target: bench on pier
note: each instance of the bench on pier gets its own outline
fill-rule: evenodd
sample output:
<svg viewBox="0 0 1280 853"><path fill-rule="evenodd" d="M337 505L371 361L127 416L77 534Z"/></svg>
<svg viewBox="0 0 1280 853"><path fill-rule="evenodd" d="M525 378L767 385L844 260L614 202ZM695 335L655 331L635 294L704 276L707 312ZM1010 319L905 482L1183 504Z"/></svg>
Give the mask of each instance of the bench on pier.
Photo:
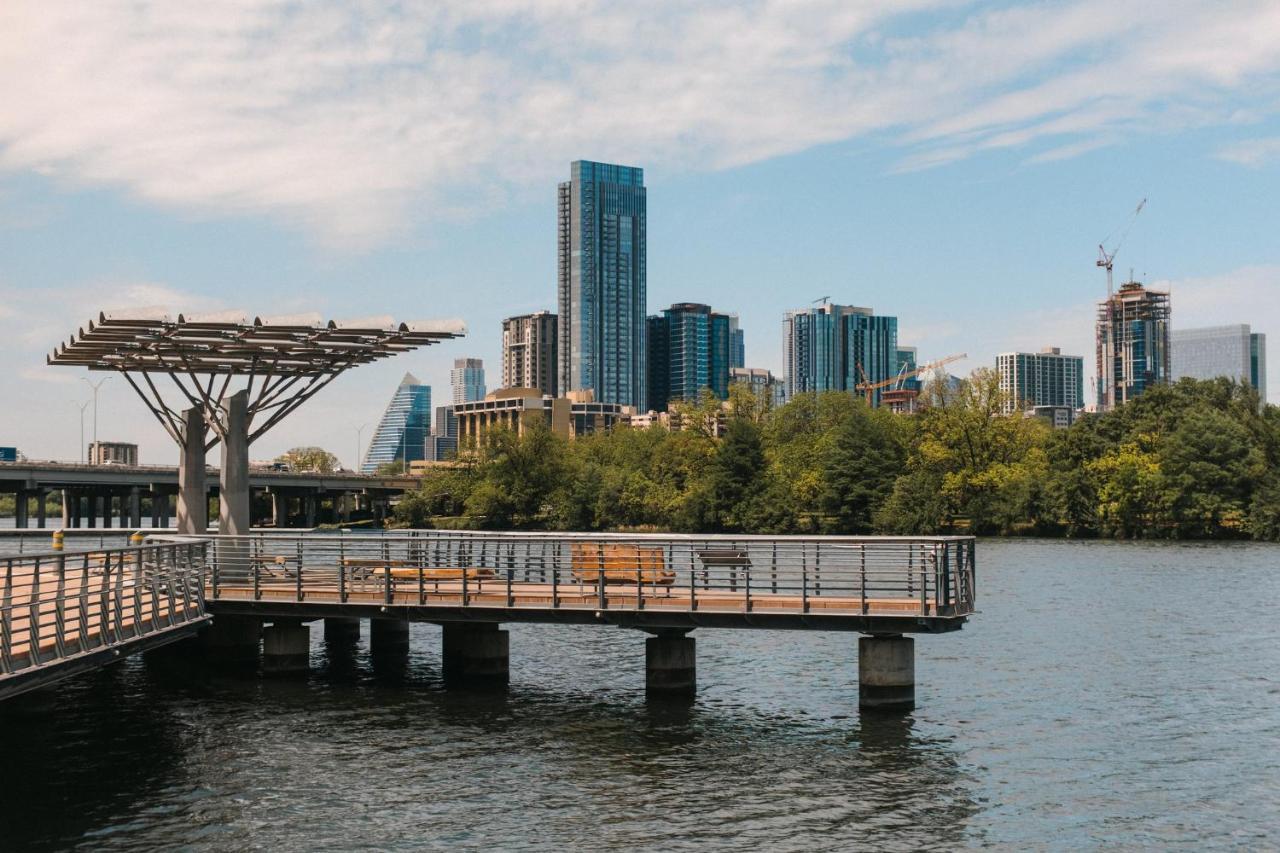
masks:
<svg viewBox="0 0 1280 853"><path fill-rule="evenodd" d="M736 592L739 571L746 572L751 568L751 561L748 552L744 549L726 548L728 549L710 549L698 551L697 555L702 563L704 570L704 579L708 577L714 569L726 569L730 585L729 589Z"/></svg>
<svg viewBox="0 0 1280 853"><path fill-rule="evenodd" d="M374 558L343 558L342 565L351 571L351 578L356 581L377 580L389 577L394 581L419 580L435 582L464 579L480 581L496 579L496 573L493 568L483 567L453 568L449 567L421 567L409 561Z"/></svg>
<svg viewBox="0 0 1280 853"><path fill-rule="evenodd" d="M581 583L635 583L670 586L675 583L675 573L665 568L664 554L662 547L644 547L635 545L615 543L573 543L571 547L571 577Z"/></svg>

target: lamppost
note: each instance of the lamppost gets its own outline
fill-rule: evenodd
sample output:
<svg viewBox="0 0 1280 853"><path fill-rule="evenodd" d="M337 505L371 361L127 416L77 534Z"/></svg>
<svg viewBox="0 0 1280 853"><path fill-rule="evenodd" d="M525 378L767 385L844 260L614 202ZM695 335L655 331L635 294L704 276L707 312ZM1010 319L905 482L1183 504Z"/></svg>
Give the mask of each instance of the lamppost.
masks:
<svg viewBox="0 0 1280 853"><path fill-rule="evenodd" d="M84 414L91 401L86 401L83 403L76 403L80 411L80 460L83 465L86 461L86 455L87 451L85 443L84 426Z"/></svg>
<svg viewBox="0 0 1280 853"><path fill-rule="evenodd" d="M98 417L98 392L102 385L112 377L106 376L95 383L85 377L81 377L93 390L93 442L96 448L98 441L97 425Z"/></svg>
<svg viewBox="0 0 1280 853"><path fill-rule="evenodd" d="M353 427L357 434L357 451L355 460L354 471L360 474L361 464L362 440L363 431L371 424L366 423L358 427Z"/></svg>

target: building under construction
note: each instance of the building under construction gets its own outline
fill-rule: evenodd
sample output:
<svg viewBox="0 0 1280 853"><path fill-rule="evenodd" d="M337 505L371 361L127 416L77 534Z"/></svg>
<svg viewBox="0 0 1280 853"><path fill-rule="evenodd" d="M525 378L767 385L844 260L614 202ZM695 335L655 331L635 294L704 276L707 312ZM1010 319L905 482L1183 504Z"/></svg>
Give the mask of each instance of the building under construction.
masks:
<svg viewBox="0 0 1280 853"><path fill-rule="evenodd" d="M1171 374L1170 323L1170 301L1168 292L1148 290L1138 282L1131 281L1122 285L1118 291L1099 304L1096 331L1096 344L1098 371L1097 401L1099 411L1107 411L1142 394L1150 386L1169 382Z"/></svg>

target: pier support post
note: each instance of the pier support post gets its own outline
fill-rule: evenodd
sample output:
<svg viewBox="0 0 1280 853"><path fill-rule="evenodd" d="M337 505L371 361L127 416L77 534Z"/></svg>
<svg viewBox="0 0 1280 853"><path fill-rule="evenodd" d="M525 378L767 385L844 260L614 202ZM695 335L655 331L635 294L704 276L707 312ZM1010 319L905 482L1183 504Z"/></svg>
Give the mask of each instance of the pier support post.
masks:
<svg viewBox="0 0 1280 853"><path fill-rule="evenodd" d="M37 494L37 526L42 529L46 527L47 523L47 501L49 492L45 489L41 488Z"/></svg>
<svg viewBox="0 0 1280 853"><path fill-rule="evenodd" d="M28 492L23 489L18 489L15 496L15 508L14 515L16 528L20 529L28 527Z"/></svg>
<svg viewBox="0 0 1280 853"><path fill-rule="evenodd" d="M220 500L219 531L221 535L246 536L250 533L251 509L248 464L249 451L247 414L248 394L245 389L229 396L223 403L226 435L222 436L222 449L219 492Z"/></svg>
<svg viewBox="0 0 1280 853"><path fill-rule="evenodd" d="M660 631L646 640L646 692L672 695L693 695L696 691L696 641L682 630Z"/></svg>
<svg viewBox="0 0 1280 853"><path fill-rule="evenodd" d="M271 501L272 511L272 520L274 529L284 528L289 526L289 504L287 494L278 488L272 488L269 493Z"/></svg>
<svg viewBox="0 0 1280 853"><path fill-rule="evenodd" d="M393 618L371 618L370 623L370 649L372 654L376 656L407 655L409 648L409 623L407 619Z"/></svg>
<svg viewBox="0 0 1280 853"><path fill-rule="evenodd" d="M353 644L358 640L360 633L360 619L343 617L326 617L324 621L324 638L326 643L341 644Z"/></svg>
<svg viewBox="0 0 1280 853"><path fill-rule="evenodd" d="M443 672L446 682L479 686L505 687L509 680L509 633L505 630L501 630L498 623L442 622L442 648Z"/></svg>
<svg viewBox="0 0 1280 853"><path fill-rule="evenodd" d="M142 527L142 510L141 491L139 487L134 486L130 489L128 497L129 519L129 526L135 529Z"/></svg>
<svg viewBox="0 0 1280 853"><path fill-rule="evenodd" d="M257 664L262 633L262 620L250 617L233 616L217 616L209 627L201 635L202 645L209 659L213 662L230 666L252 666Z"/></svg>
<svg viewBox="0 0 1280 853"><path fill-rule="evenodd" d="M295 675L308 673L309 668L310 646L310 633L309 626L298 621L286 620L279 620L264 629L262 667L264 674L275 675Z"/></svg>
<svg viewBox="0 0 1280 853"><path fill-rule="evenodd" d="M859 637L859 704L861 708L875 710L911 710L914 706L914 638L895 635L875 635Z"/></svg>
<svg viewBox="0 0 1280 853"><path fill-rule="evenodd" d="M208 507L206 481L205 422L201 408L193 407L183 412L183 442L180 448L180 460L178 473L179 483L177 506L177 532L186 535L205 535L208 530ZM167 495L162 500L167 501Z"/></svg>

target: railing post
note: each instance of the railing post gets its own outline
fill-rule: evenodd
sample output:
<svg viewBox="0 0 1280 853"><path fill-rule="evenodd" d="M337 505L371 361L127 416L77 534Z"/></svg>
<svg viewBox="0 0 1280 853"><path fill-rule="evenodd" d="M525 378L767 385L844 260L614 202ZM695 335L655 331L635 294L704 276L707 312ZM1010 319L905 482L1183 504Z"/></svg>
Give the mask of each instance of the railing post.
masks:
<svg viewBox="0 0 1280 853"><path fill-rule="evenodd" d="M696 590L696 571L694 563L694 549L690 546L689 553L689 580L690 602L690 611L697 611Z"/></svg>
<svg viewBox="0 0 1280 853"><path fill-rule="evenodd" d="M122 551L113 589L113 596L114 628L113 633L116 644L123 640L122 628L123 614L124 582L124 555ZM110 563L110 556L108 555L105 562Z"/></svg>
<svg viewBox="0 0 1280 853"><path fill-rule="evenodd" d="M919 568L920 588L919 592L920 606L920 612L922 616L928 616L927 586L927 561L925 557L924 547L922 543L921 548L921 558Z"/></svg>
<svg viewBox="0 0 1280 853"><path fill-rule="evenodd" d="M557 610L559 606L558 591L558 579L560 564L560 558L562 551L557 543L551 574L552 578L551 584L552 586L552 608Z"/></svg>
<svg viewBox="0 0 1280 853"><path fill-rule="evenodd" d="M749 549L743 549L748 551L748 564L743 568L745 592L745 612L750 613L752 610L751 587L751 563L749 557Z"/></svg>
<svg viewBox="0 0 1280 853"><path fill-rule="evenodd" d="M260 582L261 562L258 560L251 560L252 586L253 598L255 601L261 599L261 587Z"/></svg>
<svg viewBox="0 0 1280 853"><path fill-rule="evenodd" d="M393 593L391 569L390 565L383 565L384 575L384 603L388 605L393 604ZM387 547L384 540L384 552Z"/></svg>
<svg viewBox="0 0 1280 853"><path fill-rule="evenodd" d="M464 565L460 569L462 577L462 602L461 606L465 608L468 604L468 567Z"/></svg>
<svg viewBox="0 0 1280 853"><path fill-rule="evenodd" d="M55 646L59 657L66 656L65 639L65 557L57 561L58 575L55 609Z"/></svg>
<svg viewBox="0 0 1280 853"><path fill-rule="evenodd" d="M867 589L866 580L866 560L865 543L859 545L860 557L860 585L861 611L864 616L868 613Z"/></svg>
<svg viewBox="0 0 1280 853"><path fill-rule="evenodd" d="M807 562L802 558L802 613L809 613L808 588L808 577ZM803 544L802 546L802 556L803 554Z"/></svg>
<svg viewBox="0 0 1280 853"><path fill-rule="evenodd" d="M605 557L604 559L605 548L605 544L600 544L598 547L598 560L599 566L597 582L598 580L598 608L601 610L607 609L607 599L605 589Z"/></svg>
<svg viewBox="0 0 1280 853"><path fill-rule="evenodd" d="M513 584L514 567L509 565L506 572L506 606L511 609L514 605Z"/></svg>
<svg viewBox="0 0 1280 853"><path fill-rule="evenodd" d="M303 563L302 556L302 548L301 541L299 541L299 556L295 580L296 601L300 603L304 601Z"/></svg>
<svg viewBox="0 0 1280 853"><path fill-rule="evenodd" d="M29 605L29 656L31 665L37 665L41 662L39 653L40 637L39 615L40 607L40 558L36 557L34 561Z"/></svg>
<svg viewBox="0 0 1280 853"><path fill-rule="evenodd" d="M13 560L9 558L6 562L5 580L3 596L0 600L0 672L8 673L12 671L13 667L11 655L12 649L12 595L13 573Z"/></svg>

